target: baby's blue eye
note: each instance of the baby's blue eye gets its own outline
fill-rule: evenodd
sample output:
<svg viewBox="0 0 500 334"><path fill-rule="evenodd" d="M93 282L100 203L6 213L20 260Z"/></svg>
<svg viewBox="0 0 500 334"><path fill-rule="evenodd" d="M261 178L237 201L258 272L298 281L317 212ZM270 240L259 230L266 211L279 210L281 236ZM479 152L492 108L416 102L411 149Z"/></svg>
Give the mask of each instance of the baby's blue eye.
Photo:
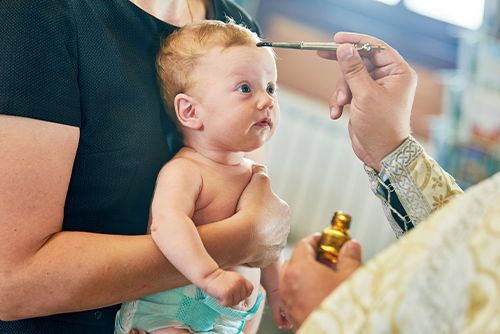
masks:
<svg viewBox="0 0 500 334"><path fill-rule="evenodd" d="M276 92L276 87L273 85L269 85L266 89L267 93L271 95L274 95Z"/></svg>
<svg viewBox="0 0 500 334"><path fill-rule="evenodd" d="M250 93L251 91L251 89L249 85L248 84L244 84L239 87L239 91L243 93Z"/></svg>

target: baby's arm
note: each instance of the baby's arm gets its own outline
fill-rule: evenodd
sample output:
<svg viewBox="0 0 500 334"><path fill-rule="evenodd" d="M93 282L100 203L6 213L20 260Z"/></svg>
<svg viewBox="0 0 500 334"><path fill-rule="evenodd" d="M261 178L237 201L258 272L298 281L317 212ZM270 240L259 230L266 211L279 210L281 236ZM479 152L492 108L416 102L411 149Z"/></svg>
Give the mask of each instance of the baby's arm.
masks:
<svg viewBox="0 0 500 334"><path fill-rule="evenodd" d="M198 167L191 162L180 159L175 159L162 168L158 177L151 209L151 233L155 242L162 252L175 267L194 284L205 290L210 295L214 297L224 306L232 306L249 296L253 288L252 284L240 274L222 270L205 249L194 223L191 218L194 213L196 201L202 187L202 179Z"/></svg>
<svg viewBox="0 0 500 334"><path fill-rule="evenodd" d="M264 287L266 291L268 298L269 305L273 319L276 325L280 328L290 328L291 324L286 317L283 304L279 296L279 269L284 261L283 254L279 259L266 267L262 269L262 276L261 280Z"/></svg>

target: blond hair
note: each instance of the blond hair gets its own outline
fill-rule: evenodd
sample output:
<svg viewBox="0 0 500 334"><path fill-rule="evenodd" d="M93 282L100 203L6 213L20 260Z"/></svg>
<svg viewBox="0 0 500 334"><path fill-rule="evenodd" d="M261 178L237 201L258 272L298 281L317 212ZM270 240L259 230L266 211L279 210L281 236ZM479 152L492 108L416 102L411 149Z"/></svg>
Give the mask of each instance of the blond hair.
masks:
<svg viewBox="0 0 500 334"><path fill-rule="evenodd" d="M191 78L191 74L197 64L198 60L210 50L215 47L227 48L233 46L254 46L261 40L255 33L231 20L226 23L214 20L208 20L185 26L177 30L167 37L163 42L156 60L156 66L161 89L162 98L168 111L177 123L177 118L175 114L174 101L176 95L189 89L192 85Z"/></svg>

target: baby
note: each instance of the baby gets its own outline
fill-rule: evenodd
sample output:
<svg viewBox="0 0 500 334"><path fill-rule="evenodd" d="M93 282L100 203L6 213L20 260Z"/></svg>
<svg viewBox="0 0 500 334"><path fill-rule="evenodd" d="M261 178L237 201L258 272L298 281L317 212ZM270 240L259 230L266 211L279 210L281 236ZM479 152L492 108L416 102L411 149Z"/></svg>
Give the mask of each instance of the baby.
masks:
<svg viewBox="0 0 500 334"><path fill-rule="evenodd" d="M259 310L263 297L259 289L261 282L266 290L274 321L281 327L289 327L278 294L278 262L272 264L262 270L243 265L227 270L222 270L207 252L197 232L196 226L223 220L235 214L240 196L252 177L253 162L245 157L246 153L261 147L273 134L279 122L279 108L276 93L277 72L274 56L270 48L256 48L259 37L247 29L231 22L205 21L181 28L166 39L158 55L157 66L165 105L172 114L183 136L184 146L162 169L158 176L151 211L150 231L155 242L166 257L193 285L158 293L123 304L116 320L115 333L128 333L132 327L154 333L241 333L247 321Z"/></svg>

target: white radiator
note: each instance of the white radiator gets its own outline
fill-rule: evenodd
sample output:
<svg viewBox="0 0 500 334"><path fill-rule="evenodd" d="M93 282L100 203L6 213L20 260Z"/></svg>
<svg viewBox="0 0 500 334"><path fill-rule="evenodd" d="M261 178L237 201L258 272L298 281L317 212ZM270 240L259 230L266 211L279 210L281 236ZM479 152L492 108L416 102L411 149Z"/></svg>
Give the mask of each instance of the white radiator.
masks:
<svg viewBox="0 0 500 334"><path fill-rule="evenodd" d="M265 145L267 165L274 191L290 205L292 214L292 226L289 245L302 237L321 230L328 226L334 210L342 210L352 215L351 236L362 244L364 261L369 259L396 239L384 215L379 201L370 190L368 179L361 164L352 151L347 131L347 114L339 121L330 120L327 104L312 100L293 92L280 88L279 97L281 116L279 127L273 138Z"/></svg>

